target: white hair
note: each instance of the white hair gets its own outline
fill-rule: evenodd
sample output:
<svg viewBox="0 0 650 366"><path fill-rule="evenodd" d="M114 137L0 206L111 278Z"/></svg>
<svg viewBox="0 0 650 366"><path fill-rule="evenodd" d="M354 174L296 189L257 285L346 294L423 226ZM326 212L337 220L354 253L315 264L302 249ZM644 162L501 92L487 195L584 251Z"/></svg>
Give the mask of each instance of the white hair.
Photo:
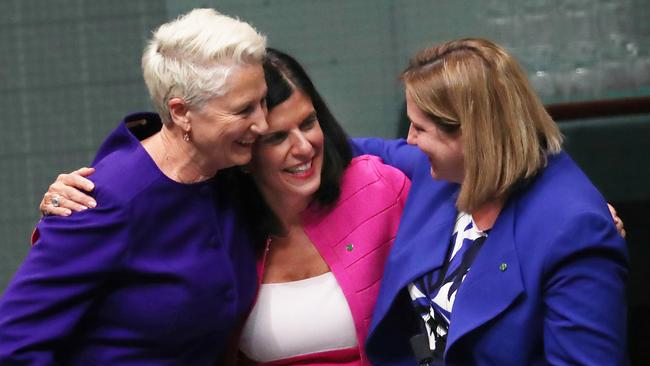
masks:
<svg viewBox="0 0 650 366"><path fill-rule="evenodd" d="M170 98L177 97L181 98L191 107L200 108L211 98L225 94L227 90L227 78L234 68L244 65L261 64L265 53L266 38L247 23L219 13L213 9L196 9L160 26L153 34L143 54L142 65L144 79L155 107L164 122L169 123L171 119L167 104Z"/></svg>

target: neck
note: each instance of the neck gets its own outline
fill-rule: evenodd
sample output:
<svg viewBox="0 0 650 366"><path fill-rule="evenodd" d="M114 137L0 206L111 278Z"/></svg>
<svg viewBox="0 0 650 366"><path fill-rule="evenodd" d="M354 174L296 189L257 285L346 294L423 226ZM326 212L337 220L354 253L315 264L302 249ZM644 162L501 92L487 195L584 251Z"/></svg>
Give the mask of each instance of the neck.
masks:
<svg viewBox="0 0 650 366"><path fill-rule="evenodd" d="M471 212L472 218L477 226L479 230L484 231L491 229L496 221L504 204L505 200L501 198L492 200L485 203L476 209Z"/></svg>
<svg viewBox="0 0 650 366"><path fill-rule="evenodd" d="M182 133L164 125L160 132L142 141L142 145L152 158L160 170L169 178L177 182L187 184L204 181L212 177L217 173L218 169L206 159L199 154L192 144L187 142L182 139Z"/></svg>
<svg viewBox="0 0 650 366"><path fill-rule="evenodd" d="M306 210L310 203L311 199L300 198L288 199L285 197L270 197L266 194L263 194L264 198L271 209L280 221L285 231L287 232L296 227L302 227L302 213Z"/></svg>

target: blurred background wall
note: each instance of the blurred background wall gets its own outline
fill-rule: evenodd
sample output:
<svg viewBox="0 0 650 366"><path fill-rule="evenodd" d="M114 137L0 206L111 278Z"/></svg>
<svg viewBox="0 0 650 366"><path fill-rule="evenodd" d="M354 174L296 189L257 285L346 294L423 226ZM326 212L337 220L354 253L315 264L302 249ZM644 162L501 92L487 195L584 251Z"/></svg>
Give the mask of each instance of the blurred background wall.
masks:
<svg viewBox="0 0 650 366"><path fill-rule="evenodd" d="M397 76L415 50L440 41L467 36L490 38L506 46L520 60L546 104L650 95L650 0L262 0L0 0L0 105L2 129L0 141L0 293L29 249L29 235L39 216L37 207L41 197L56 174L89 164L98 145L126 113L151 109L138 64L145 40L157 25L194 7L213 7L224 13L241 17L269 36L270 45L295 55L306 67L324 98L352 136L398 137L405 133L403 98ZM650 115L639 115L559 121L567 139L566 147L626 221L632 268L630 281L631 349L636 361L648 356L645 343L650 339L650 292L646 281L650 278L650 218L650 159L646 151L650 143Z"/></svg>

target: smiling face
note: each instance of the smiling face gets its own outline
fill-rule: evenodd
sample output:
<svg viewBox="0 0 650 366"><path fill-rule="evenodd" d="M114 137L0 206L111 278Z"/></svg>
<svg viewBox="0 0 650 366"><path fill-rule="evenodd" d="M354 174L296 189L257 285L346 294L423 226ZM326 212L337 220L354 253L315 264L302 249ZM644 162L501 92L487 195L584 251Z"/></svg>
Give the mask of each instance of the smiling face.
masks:
<svg viewBox="0 0 650 366"><path fill-rule="evenodd" d="M267 130L265 94L267 89L261 65L246 65L235 69L228 79L228 92L222 96L213 98L200 108L189 109L187 113L188 120L191 127L191 141L194 147L202 157L210 160L219 169L246 164L251 160L253 144L258 136Z"/></svg>
<svg viewBox="0 0 650 366"><path fill-rule="evenodd" d="M431 167L431 176L435 179L440 179L458 183L462 182L464 175L463 150L460 130L452 133L445 132L438 127L432 119L417 106L407 92L406 95L407 114L411 122L408 135L407 142L412 145L416 146L428 156Z"/></svg>
<svg viewBox="0 0 650 366"><path fill-rule="evenodd" d="M299 91L294 91L289 98L271 110L268 115L269 128L267 132L259 138L254 148L250 169L260 190L270 205L294 202L309 203L320 186L323 163L324 136L319 124L312 102L309 97Z"/></svg>

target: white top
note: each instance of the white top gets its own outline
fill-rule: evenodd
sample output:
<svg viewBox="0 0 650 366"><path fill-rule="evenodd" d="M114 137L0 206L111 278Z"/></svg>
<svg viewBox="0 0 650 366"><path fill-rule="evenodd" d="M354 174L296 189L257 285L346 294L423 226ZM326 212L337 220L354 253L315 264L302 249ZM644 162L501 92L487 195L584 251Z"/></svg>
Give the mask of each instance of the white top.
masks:
<svg viewBox="0 0 650 366"><path fill-rule="evenodd" d="M318 276L294 282L262 284L254 307L245 324L240 342L240 350L250 359L257 362L268 362L312 353L352 348L358 344L352 315L341 288L331 271Z"/></svg>

